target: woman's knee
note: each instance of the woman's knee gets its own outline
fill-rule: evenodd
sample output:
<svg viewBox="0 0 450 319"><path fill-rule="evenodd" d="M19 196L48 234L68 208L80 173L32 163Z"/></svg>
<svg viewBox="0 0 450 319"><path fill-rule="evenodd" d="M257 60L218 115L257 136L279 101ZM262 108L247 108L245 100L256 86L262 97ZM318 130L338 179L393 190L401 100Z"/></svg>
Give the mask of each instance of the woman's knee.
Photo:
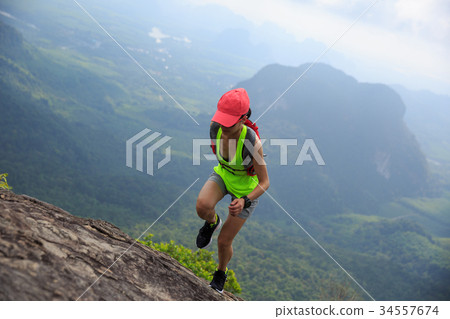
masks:
<svg viewBox="0 0 450 319"><path fill-rule="evenodd" d="M196 208L197 213L200 217L204 217L209 214L214 210L214 206L206 199L198 197L200 198L197 199Z"/></svg>

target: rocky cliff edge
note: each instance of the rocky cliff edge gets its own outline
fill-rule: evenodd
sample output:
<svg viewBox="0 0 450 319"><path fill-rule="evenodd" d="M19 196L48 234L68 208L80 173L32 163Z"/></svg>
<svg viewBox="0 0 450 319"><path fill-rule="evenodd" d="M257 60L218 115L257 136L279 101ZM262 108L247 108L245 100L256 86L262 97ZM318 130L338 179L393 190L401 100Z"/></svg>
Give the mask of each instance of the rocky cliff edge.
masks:
<svg viewBox="0 0 450 319"><path fill-rule="evenodd" d="M137 242L112 224L101 220L95 220L76 217L57 207L25 195L16 195L12 191L0 190L0 300L7 300L232 300L241 300L227 291L221 295L209 287L204 279L199 278L168 255L154 250Z"/></svg>

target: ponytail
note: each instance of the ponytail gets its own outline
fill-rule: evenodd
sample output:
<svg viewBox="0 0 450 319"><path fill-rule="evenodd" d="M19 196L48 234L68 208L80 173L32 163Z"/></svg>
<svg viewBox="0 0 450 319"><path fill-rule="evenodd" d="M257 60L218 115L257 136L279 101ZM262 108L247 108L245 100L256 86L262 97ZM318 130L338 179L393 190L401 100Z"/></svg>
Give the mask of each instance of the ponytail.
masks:
<svg viewBox="0 0 450 319"><path fill-rule="evenodd" d="M251 109L250 107L246 115L248 119L249 119L252 113Z"/></svg>

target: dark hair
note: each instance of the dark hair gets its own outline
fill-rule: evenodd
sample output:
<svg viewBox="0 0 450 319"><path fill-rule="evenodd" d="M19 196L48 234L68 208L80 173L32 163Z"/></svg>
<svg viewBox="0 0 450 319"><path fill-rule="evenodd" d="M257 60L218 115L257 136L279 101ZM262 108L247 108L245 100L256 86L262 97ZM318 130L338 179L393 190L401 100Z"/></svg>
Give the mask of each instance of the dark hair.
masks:
<svg viewBox="0 0 450 319"><path fill-rule="evenodd" d="M240 120L244 118L246 115L248 119L250 118L251 114L252 113L250 107L247 113L242 115L239 119Z"/></svg>

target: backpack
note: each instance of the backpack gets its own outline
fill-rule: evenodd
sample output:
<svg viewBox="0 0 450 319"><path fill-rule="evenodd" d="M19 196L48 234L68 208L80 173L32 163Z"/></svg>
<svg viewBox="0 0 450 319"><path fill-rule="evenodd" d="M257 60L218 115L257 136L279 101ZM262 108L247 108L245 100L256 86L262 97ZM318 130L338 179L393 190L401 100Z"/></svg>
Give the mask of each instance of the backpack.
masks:
<svg viewBox="0 0 450 319"><path fill-rule="evenodd" d="M257 125L247 118L245 122L244 121L244 125L245 125L253 129L260 140L260 137L258 129L259 129Z"/></svg>

